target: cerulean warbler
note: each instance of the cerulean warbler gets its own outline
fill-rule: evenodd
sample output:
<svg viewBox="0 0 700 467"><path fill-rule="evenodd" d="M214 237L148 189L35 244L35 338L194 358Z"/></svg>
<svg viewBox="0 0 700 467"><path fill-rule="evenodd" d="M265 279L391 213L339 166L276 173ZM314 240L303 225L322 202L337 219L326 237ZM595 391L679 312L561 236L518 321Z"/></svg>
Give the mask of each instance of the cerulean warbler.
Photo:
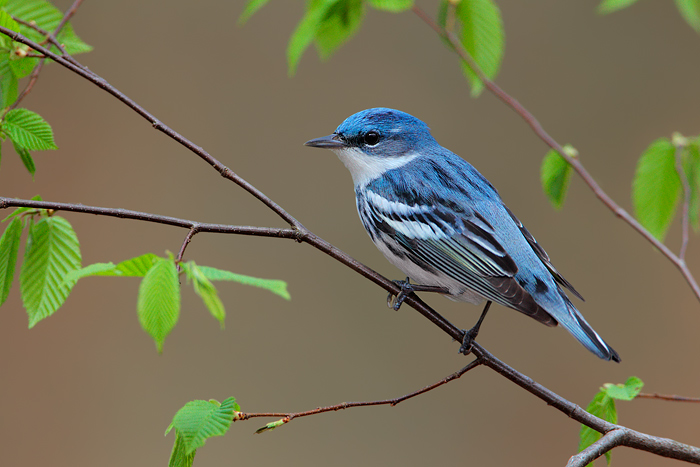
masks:
<svg viewBox="0 0 700 467"><path fill-rule="evenodd" d="M602 359L620 361L619 355L593 330L563 291L562 286L581 299L580 294L552 265L546 252L502 201L497 191L472 165L437 143L425 123L404 112L385 108L373 108L351 115L329 136L308 141L305 145L333 150L349 170L354 182L357 207L361 221L378 249L411 280L420 285L441 287L449 292L448 298L477 304L492 301L521 312L548 326L560 324L588 349Z"/></svg>

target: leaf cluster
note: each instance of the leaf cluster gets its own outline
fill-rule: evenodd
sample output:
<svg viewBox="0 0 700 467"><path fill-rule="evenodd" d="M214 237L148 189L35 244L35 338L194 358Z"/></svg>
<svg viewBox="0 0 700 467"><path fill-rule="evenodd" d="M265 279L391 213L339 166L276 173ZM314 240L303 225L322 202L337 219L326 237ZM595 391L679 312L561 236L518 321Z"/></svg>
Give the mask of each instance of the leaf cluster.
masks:
<svg viewBox="0 0 700 467"><path fill-rule="evenodd" d="M65 301L75 282L64 280L68 273L80 267L81 257L78 239L69 222L62 217L50 215L47 211L18 210L6 219L11 221L0 238L0 306L4 303L8 297L13 281L22 232L27 231L26 247L20 271L20 285L21 297L29 319L30 328L54 313Z"/></svg>
<svg viewBox="0 0 700 467"><path fill-rule="evenodd" d="M235 414L242 411L232 396L220 403L215 400L196 400L186 403L176 414L165 432L166 436L174 427L176 436L169 463L169 467L191 467L198 448L203 446L208 438L216 436L223 436L228 430L234 419Z"/></svg>
<svg viewBox="0 0 700 467"><path fill-rule="evenodd" d="M358 31L364 18L367 8L393 13L405 12L413 7L414 0L309 0L306 4L305 12L290 38L287 48L288 73L292 77L296 72L302 55L310 45L314 44L321 59L326 60ZM441 0L438 16L444 26L451 8L454 8L454 21L449 22L457 29L463 45L470 53L489 79L495 77L500 67L504 51L504 32L500 11L493 0L462 0L458 2ZM239 19L239 23L244 23L266 4L269 0L250 0ZM463 71L472 88L472 94L476 96L483 90L483 84L475 73L466 64L462 64Z"/></svg>
<svg viewBox="0 0 700 467"><path fill-rule="evenodd" d="M286 281L258 278L196 264L192 261L180 264L181 273L172 255L162 257L149 253L114 264L110 263L97 263L82 267L79 241L69 221L46 210L19 208L4 220L9 222L0 240L0 306L6 301L13 282L22 231L28 231L24 257L20 271L20 285L22 300L28 316L30 328L56 312L66 300L71 290L80 279L91 276L141 277L137 300L137 314L141 326L155 340L157 351L162 352L163 343L178 321L181 303L180 276L183 272L212 315L224 326L226 312L213 281L230 281L267 290L285 299L290 300Z"/></svg>

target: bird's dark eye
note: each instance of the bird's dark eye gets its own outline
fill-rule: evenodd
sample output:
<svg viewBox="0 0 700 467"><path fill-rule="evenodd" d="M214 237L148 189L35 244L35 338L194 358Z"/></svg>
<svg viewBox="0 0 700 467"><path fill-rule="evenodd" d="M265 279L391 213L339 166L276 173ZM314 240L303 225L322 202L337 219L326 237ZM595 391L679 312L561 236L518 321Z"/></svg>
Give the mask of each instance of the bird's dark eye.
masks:
<svg viewBox="0 0 700 467"><path fill-rule="evenodd" d="M379 142L380 138L380 136L378 132L374 131L368 131L364 136L364 143L370 146L374 146L375 145Z"/></svg>

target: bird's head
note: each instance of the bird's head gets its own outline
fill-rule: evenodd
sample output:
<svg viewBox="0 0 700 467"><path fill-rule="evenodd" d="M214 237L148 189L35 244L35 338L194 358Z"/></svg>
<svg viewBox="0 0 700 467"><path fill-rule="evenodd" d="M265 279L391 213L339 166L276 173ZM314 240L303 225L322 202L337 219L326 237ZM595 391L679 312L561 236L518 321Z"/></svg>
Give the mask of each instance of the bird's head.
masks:
<svg viewBox="0 0 700 467"><path fill-rule="evenodd" d="M357 113L347 118L331 135L307 141L305 145L333 150L350 171L356 186L364 186L370 181L380 176L386 171L400 167L422 154L426 153L425 148L436 144L427 125L420 120L404 112L386 108L372 108Z"/></svg>

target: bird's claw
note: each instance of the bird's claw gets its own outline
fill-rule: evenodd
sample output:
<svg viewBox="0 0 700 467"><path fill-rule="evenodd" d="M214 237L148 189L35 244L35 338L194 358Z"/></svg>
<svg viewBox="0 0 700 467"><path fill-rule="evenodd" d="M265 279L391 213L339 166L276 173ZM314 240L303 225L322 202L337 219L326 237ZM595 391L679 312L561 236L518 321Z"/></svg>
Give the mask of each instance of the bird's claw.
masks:
<svg viewBox="0 0 700 467"><path fill-rule="evenodd" d="M462 344L458 352L466 356L472 351L474 341L478 334L478 329L473 328L468 330L463 330L464 334L462 341Z"/></svg>
<svg viewBox="0 0 700 467"><path fill-rule="evenodd" d="M464 336L463 334L462 344L458 352L466 356L472 351L473 345L478 334L482 323L491 305L492 301L487 301L478 321L471 329L467 330L463 330Z"/></svg>
<svg viewBox="0 0 700 467"><path fill-rule="evenodd" d="M408 278L405 280L393 280L394 283L401 287L401 291L396 295L390 292L387 297L387 306L393 310L398 311L405 300L412 292L413 294L415 290L409 282Z"/></svg>

